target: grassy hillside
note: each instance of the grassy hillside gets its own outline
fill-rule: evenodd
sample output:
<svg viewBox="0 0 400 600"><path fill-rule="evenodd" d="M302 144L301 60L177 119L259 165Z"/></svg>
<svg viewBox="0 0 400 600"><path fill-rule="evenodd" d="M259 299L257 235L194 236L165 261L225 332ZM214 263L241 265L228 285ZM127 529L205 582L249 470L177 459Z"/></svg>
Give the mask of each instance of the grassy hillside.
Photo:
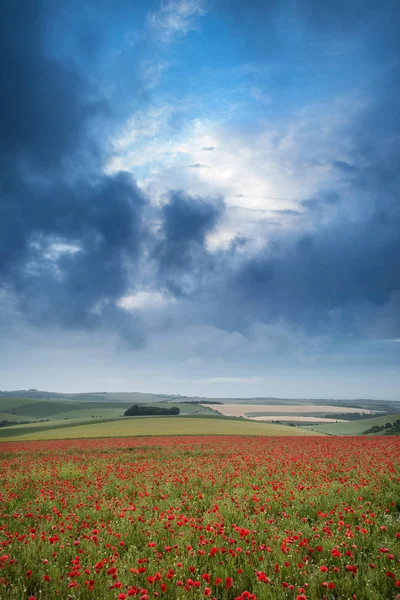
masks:
<svg viewBox="0 0 400 600"><path fill-rule="evenodd" d="M388 422L392 423L399 419L399 414L395 414L391 415L386 415L378 417L373 417L344 423L318 424L312 426L308 426L307 429L330 435L361 435L366 430L374 426L381 426Z"/></svg>
<svg viewBox="0 0 400 600"><path fill-rule="evenodd" d="M27 424L19 426L6 425L0 428L0 439L8 439L13 436L38 435L43 431L49 436L52 430L70 429L71 426L90 427L90 433L93 426L101 426L108 431L107 435L125 435L125 433L110 433L109 428L115 421L121 419L126 409L136 403L141 404L146 403L161 407L179 407L180 415L174 418L183 420L195 417L199 419L222 419L216 411L224 407L216 405L204 406L194 402L194 398L179 396L133 393L99 393L70 395L56 394L52 397L50 392L33 391L25 392L32 397L18 397L14 391L0 397L0 421L4 421ZM398 418L397 404L393 402L393 415L354 420L345 423L321 424L311 424L304 427L303 432L311 431L336 435L359 435L374 425L379 425L394 421ZM300 402L287 399L278 402L283 408L283 414L292 414L289 407L292 406L294 413L302 414L297 407L305 405ZM265 415L272 402L276 404L276 399L258 398L245 400L240 399L241 404L246 403L251 411L250 402L256 402L258 407L265 401ZM254 426L259 433L261 427L267 428L272 426L275 433L277 425L256 422L243 424L241 419L234 427L240 428ZM375 408L385 409L387 402L366 401L370 409ZM173 426L184 433L190 425L185 424ZM315 401L315 413L326 410ZM338 411L347 404L343 401L334 404ZM298 434L294 428L288 428L292 436ZM225 431L228 425L217 425ZM206 426L203 420L201 434ZM100 436L104 435L102 430L97 430ZM326 406L334 401L326 401ZM150 429L146 435L154 433ZM231 425L234 420L228 419ZM197 432L194 426L193 433ZM281 425L286 429L287 425Z"/></svg>
<svg viewBox="0 0 400 600"><path fill-rule="evenodd" d="M0 414L3 415L0 420L19 421L29 421L37 419L80 419L122 417L125 410L131 406L131 402L124 402L113 400L101 402L97 401L74 401L66 399L46 399L38 400L34 399L12 398L0 398ZM182 415L191 414L205 415L207 414L216 414L211 408L189 403L177 403L169 402L167 407L171 408L174 406L178 406ZM165 402L151 402L152 406L166 407Z"/></svg>
<svg viewBox="0 0 400 600"><path fill-rule="evenodd" d="M137 403L201 401L209 398L194 396L195 397L167 394L157 394L138 392L111 392L67 393L53 392L30 389L30 390L0 391L0 401L21 399L38 400L50 399L55 400L64 400L88 402L106 402L114 401L133 404ZM307 398L296 399L290 398L264 397L236 398L219 397L210 399L230 404L240 404L244 403L266 405L272 404L291 405L304 403L318 405L331 405L337 407L339 413L341 405L356 408L367 408L373 411L380 411L384 410L389 413L400 412L400 401L391 401L375 399L347 399L347 400Z"/></svg>
<svg viewBox="0 0 400 600"><path fill-rule="evenodd" d="M0 412L8 411L12 411L16 409L21 406L30 404L34 404L38 401L35 399L11 397L0 397Z"/></svg>
<svg viewBox="0 0 400 600"><path fill-rule="evenodd" d="M58 419L42 421L33 421L21 424L18 424L0 428L0 440L19 437L28 434L38 434L44 431L48 431L56 429L69 428L78 426L107 423L112 428L114 421L128 420L129 417L116 416L95 419L91 418L69 419ZM182 414L184 415L174 416L173 419L190 420L195 419L199 421L206 419L222 420L226 420L230 422L237 422L241 423L245 422L243 418L222 416L216 414L212 415L192 415ZM149 418L155 419L166 418L163 416L159 415L150 417L140 416L132 417L137 420L141 420Z"/></svg>
<svg viewBox="0 0 400 600"><path fill-rule="evenodd" d="M35 419L31 417L26 417L22 418L20 417L22 416L13 414L6 412L0 412L0 422L4 421L13 422L17 422L26 421L24 422L31 421L35 421Z"/></svg>
<svg viewBox="0 0 400 600"><path fill-rule="evenodd" d="M21 440L88 438L167 435L246 435L279 436L320 435L316 433L292 427L237 420L233 419L205 418L154 417L130 418L121 419L64 426L60 423L56 427L48 425L33 431L29 426L19 426L7 428L7 434L15 434L0 438L5 441Z"/></svg>

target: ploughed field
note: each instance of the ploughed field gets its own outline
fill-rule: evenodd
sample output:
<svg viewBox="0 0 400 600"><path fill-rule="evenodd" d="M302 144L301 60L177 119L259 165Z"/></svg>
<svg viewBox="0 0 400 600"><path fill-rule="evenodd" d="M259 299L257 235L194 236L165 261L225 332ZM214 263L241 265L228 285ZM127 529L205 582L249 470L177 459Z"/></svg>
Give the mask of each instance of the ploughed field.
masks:
<svg viewBox="0 0 400 600"><path fill-rule="evenodd" d="M214 598L224 600L244 599L393 600L400 591L400 439L395 437L349 438L327 437L201 437L197 436L70 440L31 442L3 442L0 446L0 597L11 600L96 599L157 598L174 599Z"/></svg>

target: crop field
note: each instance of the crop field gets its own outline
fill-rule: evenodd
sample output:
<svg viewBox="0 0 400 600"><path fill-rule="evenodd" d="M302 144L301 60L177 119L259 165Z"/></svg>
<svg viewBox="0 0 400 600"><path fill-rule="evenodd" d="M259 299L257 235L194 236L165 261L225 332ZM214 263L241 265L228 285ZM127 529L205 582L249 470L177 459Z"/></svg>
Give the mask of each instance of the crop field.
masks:
<svg viewBox="0 0 400 600"><path fill-rule="evenodd" d="M339 413L338 406L324 405L316 406L312 404L304 404L290 405L277 404L266 406L250 404L230 404L216 405L211 408L226 416L245 416L249 415L253 417L256 416L288 415L306 415L310 416L316 413L323 414ZM354 413L355 409L350 407L340 406L340 413ZM368 408L357 409L357 412L368 414L371 412ZM279 418L278 416L274 418Z"/></svg>
<svg viewBox="0 0 400 600"><path fill-rule="evenodd" d="M392 600L398 597L400 582L400 438L309 438L225 437L167 437L4 443L0 445L0 597L12 600L88 600L114 600L163 598L173 600L209 598L219 600L324 600Z"/></svg>
<svg viewBox="0 0 400 600"><path fill-rule="evenodd" d="M121 419L108 419L96 421L79 421L75 422L51 421L43 423L12 426L0 430L0 442L12 440L32 440L86 438L162 435L249 435L272 436L318 436L322 434L302 429L282 425L232 419L199 417L126 417Z"/></svg>
<svg viewBox="0 0 400 600"><path fill-rule="evenodd" d="M253 420L263 422L279 421L283 421L297 423L301 424L306 423L327 423L346 422L346 421L330 418L319 417L299 415L289 415L284 415L257 416L250 417Z"/></svg>

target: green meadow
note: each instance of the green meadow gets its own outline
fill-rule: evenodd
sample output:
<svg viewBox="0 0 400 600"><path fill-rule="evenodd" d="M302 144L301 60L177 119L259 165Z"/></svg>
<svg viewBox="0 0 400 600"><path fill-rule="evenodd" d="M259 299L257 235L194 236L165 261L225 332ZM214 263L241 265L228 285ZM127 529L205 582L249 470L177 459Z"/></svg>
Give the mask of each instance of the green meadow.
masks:
<svg viewBox="0 0 400 600"><path fill-rule="evenodd" d="M147 436L192 435L215 435L300 436L321 435L317 433L294 427L248 421L236 419L218 418L208 418L151 417L124 417L126 418L96 422L75 423L64 426L58 421L34 427L23 425L5 428L1 432L0 441L27 440L68 439L112 437Z"/></svg>

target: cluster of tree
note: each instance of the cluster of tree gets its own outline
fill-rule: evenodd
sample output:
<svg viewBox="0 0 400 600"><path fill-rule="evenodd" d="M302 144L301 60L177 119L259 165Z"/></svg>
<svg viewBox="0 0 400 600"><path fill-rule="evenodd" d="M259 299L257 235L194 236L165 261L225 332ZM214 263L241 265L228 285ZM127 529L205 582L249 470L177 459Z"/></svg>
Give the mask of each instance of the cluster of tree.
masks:
<svg viewBox="0 0 400 600"><path fill-rule="evenodd" d="M3 420L1 421L0 422L0 427L4 427L16 425L25 424L29 423L29 421L13 421Z"/></svg>
<svg viewBox="0 0 400 600"><path fill-rule="evenodd" d="M124 416L143 416L166 415L179 415L181 410L177 407L170 407L172 408L154 406L150 404L144 404L142 405L134 405L129 408L125 411Z"/></svg>
<svg viewBox="0 0 400 600"><path fill-rule="evenodd" d="M222 405L223 403L219 401L209 399L206 399L202 400L195 400L187 401L188 404L194 404L198 405L202 404L215 405Z"/></svg>
<svg viewBox="0 0 400 600"><path fill-rule="evenodd" d="M372 418L370 413L359 413L353 412L355 413L330 413L323 416L326 418L341 420L356 420Z"/></svg>
<svg viewBox="0 0 400 600"><path fill-rule="evenodd" d="M368 429L363 432L365 434L370 434L379 433L383 431L385 432L385 436L387 434L393 435L391 434L396 434L400 433L400 419L398 419L392 423L388 422L385 424L381 426L376 425Z"/></svg>

